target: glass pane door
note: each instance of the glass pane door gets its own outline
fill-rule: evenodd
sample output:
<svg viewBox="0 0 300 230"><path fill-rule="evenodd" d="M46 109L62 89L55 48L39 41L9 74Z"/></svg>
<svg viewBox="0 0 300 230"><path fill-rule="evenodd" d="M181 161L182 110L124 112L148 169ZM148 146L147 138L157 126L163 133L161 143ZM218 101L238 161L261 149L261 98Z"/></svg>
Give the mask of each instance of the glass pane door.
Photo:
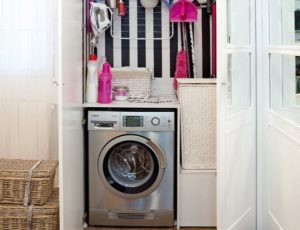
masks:
<svg viewBox="0 0 300 230"><path fill-rule="evenodd" d="M237 113L243 110L245 110L251 106L251 54L247 53L236 53L228 55L228 78L227 101L227 116Z"/></svg>
<svg viewBox="0 0 300 230"><path fill-rule="evenodd" d="M300 56L277 54L270 54L270 106L273 111L300 124Z"/></svg>
<svg viewBox="0 0 300 230"><path fill-rule="evenodd" d="M250 0L227 0L227 36L228 42L229 44L238 45L249 45L251 41L250 34Z"/></svg>
<svg viewBox="0 0 300 230"><path fill-rule="evenodd" d="M270 28L270 32L269 36L271 45L289 45L300 44L300 0L269 0L269 12Z"/></svg>

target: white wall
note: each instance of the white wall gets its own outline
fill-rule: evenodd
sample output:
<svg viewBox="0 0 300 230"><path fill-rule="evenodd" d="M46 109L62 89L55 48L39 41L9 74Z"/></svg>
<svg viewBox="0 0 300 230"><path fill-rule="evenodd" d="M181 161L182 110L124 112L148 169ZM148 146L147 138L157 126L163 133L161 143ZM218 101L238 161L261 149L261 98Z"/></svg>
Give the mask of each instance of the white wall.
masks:
<svg viewBox="0 0 300 230"><path fill-rule="evenodd" d="M0 128L0 157L7 158L40 159L58 159L57 138L57 112L55 96L56 92L52 82L54 75L54 62L53 58L54 52L54 14L52 1L41 1L37 7L35 0L21 1L6 1L0 0L0 16L1 14L0 27L1 34L0 41Z"/></svg>

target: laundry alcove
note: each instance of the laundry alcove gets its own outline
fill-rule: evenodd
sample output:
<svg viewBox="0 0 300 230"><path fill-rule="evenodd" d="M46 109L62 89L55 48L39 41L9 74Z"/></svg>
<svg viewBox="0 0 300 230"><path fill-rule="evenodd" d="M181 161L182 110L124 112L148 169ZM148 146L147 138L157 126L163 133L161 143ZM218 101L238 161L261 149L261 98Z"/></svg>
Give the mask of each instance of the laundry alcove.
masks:
<svg viewBox="0 0 300 230"><path fill-rule="evenodd" d="M296 182L299 171L296 166L299 162L299 123L296 119L299 112L299 105L281 103L279 107L270 103L270 98L280 95L278 84L272 85L276 79L285 83L284 76L292 76L294 72L281 70L294 68L291 60L281 57L287 55L296 57L300 56L300 50L296 41L286 43L284 39L274 42L269 38L274 36L269 31L279 30L278 34L294 33L293 24L288 27L289 31L284 30L286 24L285 17L277 16L286 13L287 18L294 18L295 2L291 1L286 6L285 1L275 0L248 0L243 1L233 0L225 1L219 0L217 4L217 144L217 229L292 229L299 224L296 205L299 201L299 186ZM83 229L84 197L83 154L84 150L83 125L83 73L86 67L83 58L82 44L86 44L83 25L82 12L86 10L85 5L81 0L56 1L57 13L57 45L58 49L56 62L58 98L59 149L60 171L59 183L60 187L60 213L61 229ZM291 89L295 81L288 81L287 88ZM288 208L294 211L288 216ZM271 18L269 14L277 14ZM293 61L298 64L297 58Z"/></svg>
<svg viewBox="0 0 300 230"><path fill-rule="evenodd" d="M255 57L254 53L255 47L255 6L254 1L247 1L249 4L244 4L239 1L231 1L227 4L221 1L217 7L218 17L218 75L217 84L219 99L217 104L218 112L218 149L217 174L218 186L217 190L218 198L218 224L220 229L226 229L236 222L242 226L251 226L254 230L256 213L255 158L255 97L254 84L250 89L250 81L255 83ZM82 90L83 86L82 77L82 69L85 69L85 62L82 62L81 37L82 30L80 26L82 22L81 15L77 14L73 18L74 12L86 11L79 0L77 4L65 1L59 4L61 11L59 19L61 41L59 45L59 61L58 65L59 77L59 87L61 104L60 123L61 163L60 167L61 198L62 207L61 218L61 226L66 229L73 228L82 228L82 214L84 210L83 199L84 195L83 186L83 165L81 165L83 157L83 131L82 124L83 112L82 103L83 99ZM104 53L116 67L130 64L138 66L143 59L137 58L135 52L125 52L129 44L134 47L135 42L129 40L121 41L109 39L110 34L106 32L105 37L105 44L101 44L97 51ZM164 51L169 59L168 65L157 63L159 71L153 71L160 77L167 78L162 72L171 73L170 62L173 50ZM232 78L231 95L227 94L226 79ZM197 177L191 181L185 179L184 183L194 183L201 192L201 181L197 186ZM230 36L227 35L226 27L227 16L230 24ZM245 148L249 150L235 160L235 156ZM235 20L242 15L249 19L242 21L242 24ZM226 112L225 101L231 103L230 111ZM226 63L231 63L232 67L230 77L227 71L229 67ZM227 202L231 203L236 202L240 207L227 205ZM225 50L228 39L230 40L230 49ZM145 63L154 61L147 55ZM243 100L240 95L244 93L249 96ZM245 180L249 182L246 186L241 182ZM202 64L208 59L201 55L203 59ZM241 167L246 169L240 174ZM244 79L237 78L240 74ZM78 202L73 202L74 196ZM235 11L236 7L239 8L239 12ZM122 52L117 49L123 47ZM231 55L226 55L228 50ZM68 194L73 194L71 199ZM231 126L229 130L224 129ZM244 138L240 142L240 137ZM241 192L231 192L237 190ZM177 223L180 228L180 222ZM247 194L245 199L246 190Z"/></svg>

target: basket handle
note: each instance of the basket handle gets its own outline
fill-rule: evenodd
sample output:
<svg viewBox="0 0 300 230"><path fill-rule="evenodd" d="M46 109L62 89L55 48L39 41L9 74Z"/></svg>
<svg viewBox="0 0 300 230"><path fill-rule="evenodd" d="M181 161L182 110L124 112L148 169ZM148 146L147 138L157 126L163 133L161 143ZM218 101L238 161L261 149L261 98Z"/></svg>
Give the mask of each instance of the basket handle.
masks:
<svg viewBox="0 0 300 230"><path fill-rule="evenodd" d="M28 172L28 174L26 180L25 190L24 199L24 206L27 207L28 207L28 206L30 202L30 198L31 182L33 170L37 168L38 166L42 161L43 160L38 160L40 161L36 162Z"/></svg>
<svg viewBox="0 0 300 230"><path fill-rule="evenodd" d="M27 224L27 230L32 230L32 224L33 210L33 205L30 205L28 208Z"/></svg>

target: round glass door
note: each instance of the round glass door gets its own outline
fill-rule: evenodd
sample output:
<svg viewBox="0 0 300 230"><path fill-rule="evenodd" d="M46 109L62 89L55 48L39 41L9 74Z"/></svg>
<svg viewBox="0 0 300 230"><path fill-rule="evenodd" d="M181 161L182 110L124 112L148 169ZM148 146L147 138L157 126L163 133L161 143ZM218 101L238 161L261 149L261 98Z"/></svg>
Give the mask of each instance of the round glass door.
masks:
<svg viewBox="0 0 300 230"><path fill-rule="evenodd" d="M150 144L149 140L139 136L127 135L126 137L122 136L113 140L106 145L100 154L98 166L100 175L107 185L110 190L122 196L134 198L148 194L156 188L161 180L164 171L161 164L162 154L159 148L153 149Z"/></svg>

